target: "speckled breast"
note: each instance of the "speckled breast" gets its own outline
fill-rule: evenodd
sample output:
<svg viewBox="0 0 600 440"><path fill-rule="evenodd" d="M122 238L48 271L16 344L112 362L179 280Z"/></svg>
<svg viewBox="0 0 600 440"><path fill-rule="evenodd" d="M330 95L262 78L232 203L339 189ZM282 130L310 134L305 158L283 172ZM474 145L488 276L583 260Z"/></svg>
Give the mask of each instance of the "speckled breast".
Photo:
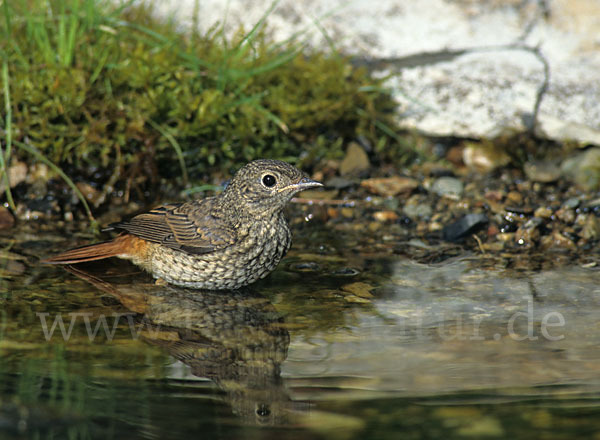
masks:
<svg viewBox="0 0 600 440"><path fill-rule="evenodd" d="M256 281L268 275L277 265L291 245L291 233L285 220L282 215L277 221L270 220L262 222L255 222L245 231L240 231L241 238L233 245L221 250L205 254L192 254L158 245L153 249L150 266L145 268L156 278L160 278L174 285L193 288L219 290L226 289L236 289Z"/></svg>

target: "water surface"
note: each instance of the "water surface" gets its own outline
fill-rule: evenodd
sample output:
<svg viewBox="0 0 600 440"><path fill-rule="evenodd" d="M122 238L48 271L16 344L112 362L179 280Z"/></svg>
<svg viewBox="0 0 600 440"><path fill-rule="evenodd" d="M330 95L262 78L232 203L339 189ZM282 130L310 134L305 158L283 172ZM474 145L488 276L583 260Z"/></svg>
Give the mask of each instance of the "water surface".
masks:
<svg viewBox="0 0 600 440"><path fill-rule="evenodd" d="M80 265L75 273L38 265L36 257L76 243L77 236L66 242L61 233L33 233L22 228L2 237L2 308L0 316L0 438L289 438L493 438L588 438L600 432L600 274L596 267L555 264L539 270L513 269L489 262L485 256L461 252L430 262L408 256L411 246L429 246L423 243L391 243L377 249L350 244L315 225L312 233L299 232L291 252L269 278L238 292L202 292L157 285L134 267L120 262Z"/></svg>

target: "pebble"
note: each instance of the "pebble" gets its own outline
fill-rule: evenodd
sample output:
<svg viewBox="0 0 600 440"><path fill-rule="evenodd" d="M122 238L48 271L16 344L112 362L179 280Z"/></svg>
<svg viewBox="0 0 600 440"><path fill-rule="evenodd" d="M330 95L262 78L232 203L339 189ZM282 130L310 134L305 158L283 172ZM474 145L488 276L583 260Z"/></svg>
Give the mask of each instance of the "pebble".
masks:
<svg viewBox="0 0 600 440"><path fill-rule="evenodd" d="M518 229L515 234L515 241L519 246L527 248L533 247L538 242L540 237L540 233L539 226L543 224L543 220L538 217L533 217L527 221L520 227Z"/></svg>
<svg viewBox="0 0 600 440"><path fill-rule="evenodd" d="M594 240L600 238L600 222L595 215L587 215L581 231L581 235L584 239L589 240Z"/></svg>
<svg viewBox="0 0 600 440"><path fill-rule="evenodd" d="M575 213L573 209L570 209L562 207L561 208L557 210L555 214L557 218L565 223L570 224L574 222L575 218Z"/></svg>
<svg viewBox="0 0 600 440"><path fill-rule="evenodd" d="M538 207L534 212L534 216L537 217L544 219L548 219L552 216L553 212L550 208L546 207Z"/></svg>
<svg viewBox="0 0 600 440"><path fill-rule="evenodd" d="M564 202L562 206L563 208L568 209L576 209L580 204L580 199L578 198L570 198Z"/></svg>
<svg viewBox="0 0 600 440"><path fill-rule="evenodd" d="M13 216L7 208L3 206L0 206L0 230L5 229L9 229L14 225L15 221L14 217Z"/></svg>
<svg viewBox="0 0 600 440"><path fill-rule="evenodd" d="M566 237L558 230L554 230L550 235L546 235L541 238L540 244L543 249L560 249L575 250L576 246L574 242L570 239Z"/></svg>
<svg viewBox="0 0 600 440"><path fill-rule="evenodd" d="M513 203L519 205L523 203L523 197L521 193L516 191L510 191L506 196L506 202L509 203Z"/></svg>
<svg viewBox="0 0 600 440"><path fill-rule="evenodd" d="M378 211L373 214L373 217L378 221L383 222L387 222L394 221L398 219L398 215L393 211Z"/></svg>
<svg viewBox="0 0 600 440"><path fill-rule="evenodd" d="M407 203L403 208L403 212L407 217L412 218L430 218L433 212L432 207L427 204L423 203L414 204L410 203L411 204Z"/></svg>
<svg viewBox="0 0 600 440"><path fill-rule="evenodd" d="M359 297L364 298L371 298L374 296L370 293L374 287L368 283L360 282L355 282L349 284L343 285L341 288L343 291L351 293Z"/></svg>
<svg viewBox="0 0 600 440"><path fill-rule="evenodd" d="M361 181L361 186L365 188L372 193L383 196L395 196L402 193L410 193L419 186L418 181L412 178L397 176L391 176L393 177L376 178L372 178Z"/></svg>
<svg viewBox="0 0 600 440"><path fill-rule="evenodd" d="M548 161L536 161L534 162L529 162L525 163L523 168L526 175L532 182L546 183L550 183L559 179L561 175L561 169L555 164Z"/></svg>
<svg viewBox="0 0 600 440"><path fill-rule="evenodd" d="M339 169L340 175L345 176L351 174L358 174L369 169L370 165L368 156L362 147L357 142L351 142L348 146L345 156L340 165Z"/></svg>
<svg viewBox="0 0 600 440"><path fill-rule="evenodd" d="M470 168L474 168L481 172L488 172L500 167L507 165L511 159L506 153L499 148L489 147L490 148L484 147L478 143L468 143L463 150L463 161L466 166Z"/></svg>
<svg viewBox="0 0 600 440"><path fill-rule="evenodd" d="M458 241L474 233L489 222L488 217L484 214L476 214L472 213L464 216L458 220L444 227L442 231L443 238L448 241Z"/></svg>
<svg viewBox="0 0 600 440"><path fill-rule="evenodd" d="M440 196L444 197L448 197L454 199L459 199L463 192L464 187L462 182L458 179L453 177L441 177L436 179L431 187L431 191Z"/></svg>

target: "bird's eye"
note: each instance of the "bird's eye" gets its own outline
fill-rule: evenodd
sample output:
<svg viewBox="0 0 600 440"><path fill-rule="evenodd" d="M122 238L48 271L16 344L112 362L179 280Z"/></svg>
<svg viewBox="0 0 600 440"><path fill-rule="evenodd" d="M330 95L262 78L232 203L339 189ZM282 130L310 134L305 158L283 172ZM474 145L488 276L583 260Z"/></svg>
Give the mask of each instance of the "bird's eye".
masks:
<svg viewBox="0 0 600 440"><path fill-rule="evenodd" d="M269 188L274 186L276 183L276 179L273 175L269 174L265 174L267 175L263 176L262 181L263 185Z"/></svg>

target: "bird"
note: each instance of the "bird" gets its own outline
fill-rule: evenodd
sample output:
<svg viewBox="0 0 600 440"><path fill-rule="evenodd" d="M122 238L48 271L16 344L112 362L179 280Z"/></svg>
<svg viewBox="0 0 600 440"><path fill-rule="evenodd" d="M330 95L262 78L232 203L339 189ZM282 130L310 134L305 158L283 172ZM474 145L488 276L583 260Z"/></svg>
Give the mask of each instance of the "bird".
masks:
<svg viewBox="0 0 600 440"><path fill-rule="evenodd" d="M283 209L296 193L308 189L323 186L320 182L310 179L306 174L286 162L270 159L260 159L249 162L237 171L222 193L214 196L182 203L164 204L125 221L110 226L122 232L112 240L75 248L46 259L42 263L68 265L115 257L129 260L149 273L160 283L164 282L187 288L214 290L238 289L265 277L272 272L291 246L291 234Z"/></svg>

